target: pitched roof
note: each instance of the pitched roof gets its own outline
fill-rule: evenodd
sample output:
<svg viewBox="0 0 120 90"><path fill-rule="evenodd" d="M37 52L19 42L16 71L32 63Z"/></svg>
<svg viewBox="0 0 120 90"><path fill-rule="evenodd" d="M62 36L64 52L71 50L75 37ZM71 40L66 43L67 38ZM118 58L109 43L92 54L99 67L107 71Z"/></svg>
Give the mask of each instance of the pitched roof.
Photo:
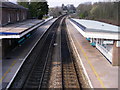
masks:
<svg viewBox="0 0 120 90"><path fill-rule="evenodd" d="M26 9L26 10L28 9L20 5L12 3L13 2L1 2L0 0L0 8L7 8L20 9Z"/></svg>

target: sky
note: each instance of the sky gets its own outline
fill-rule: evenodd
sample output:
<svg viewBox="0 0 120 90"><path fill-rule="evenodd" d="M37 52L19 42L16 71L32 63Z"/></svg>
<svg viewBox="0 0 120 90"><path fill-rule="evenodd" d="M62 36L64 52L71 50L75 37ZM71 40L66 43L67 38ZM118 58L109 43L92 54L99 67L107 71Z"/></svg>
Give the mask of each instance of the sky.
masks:
<svg viewBox="0 0 120 90"><path fill-rule="evenodd" d="M75 8L76 7L81 3L89 2L93 2L104 1L102 0L47 0L49 5L51 6L49 7L60 6L63 4L65 5L70 4L74 4Z"/></svg>
<svg viewBox="0 0 120 90"><path fill-rule="evenodd" d="M92 2L105 1L107 0L47 0L49 7L53 7L60 6L63 4L65 5L70 4L74 4L75 8L76 7L81 3L90 2L94 3ZM15 3L17 0L8 0Z"/></svg>

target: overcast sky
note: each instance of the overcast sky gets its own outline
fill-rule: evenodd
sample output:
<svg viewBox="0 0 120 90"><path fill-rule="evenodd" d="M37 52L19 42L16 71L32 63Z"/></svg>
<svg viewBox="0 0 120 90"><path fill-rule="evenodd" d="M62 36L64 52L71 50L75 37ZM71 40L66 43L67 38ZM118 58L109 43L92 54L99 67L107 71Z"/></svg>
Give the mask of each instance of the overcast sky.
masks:
<svg viewBox="0 0 120 90"><path fill-rule="evenodd" d="M105 0L47 0L48 2L49 7L53 7L60 6L63 4L65 5L70 4L75 4L73 5L77 7L80 3L89 2L94 2L103 1L107 1ZM10 0L8 1L14 2L18 1L16 0Z"/></svg>

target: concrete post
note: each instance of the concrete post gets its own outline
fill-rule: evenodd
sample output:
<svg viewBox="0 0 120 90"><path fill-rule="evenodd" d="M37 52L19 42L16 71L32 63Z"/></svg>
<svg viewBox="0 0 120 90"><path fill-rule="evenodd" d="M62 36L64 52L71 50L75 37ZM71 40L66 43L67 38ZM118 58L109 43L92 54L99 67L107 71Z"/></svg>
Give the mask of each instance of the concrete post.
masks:
<svg viewBox="0 0 120 90"><path fill-rule="evenodd" d="M98 42L100 46L100 39L98 39Z"/></svg>
<svg viewBox="0 0 120 90"><path fill-rule="evenodd" d="M103 43L103 39L101 39L101 46Z"/></svg>
<svg viewBox="0 0 120 90"><path fill-rule="evenodd" d="M91 44L93 42L93 38L91 38L90 41Z"/></svg>
<svg viewBox="0 0 120 90"><path fill-rule="evenodd" d="M101 40L103 39L100 39L100 45L102 45L102 41Z"/></svg>
<svg viewBox="0 0 120 90"><path fill-rule="evenodd" d="M117 41L114 41L113 49L112 56L112 65L115 66L120 66L120 47L117 47Z"/></svg>

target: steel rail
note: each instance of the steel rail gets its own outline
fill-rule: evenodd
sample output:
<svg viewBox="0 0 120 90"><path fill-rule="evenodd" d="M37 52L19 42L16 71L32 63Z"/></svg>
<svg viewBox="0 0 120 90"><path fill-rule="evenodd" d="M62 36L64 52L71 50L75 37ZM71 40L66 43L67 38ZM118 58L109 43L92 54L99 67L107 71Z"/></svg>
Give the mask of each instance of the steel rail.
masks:
<svg viewBox="0 0 120 90"><path fill-rule="evenodd" d="M31 49L23 60L16 72L13 77L10 81L6 87L6 90L8 90L11 86L15 79L18 73L22 67L26 60L32 52L33 50L37 45L42 38L53 25L58 19L56 19L49 28L44 31L44 32L33 46L32 49ZM48 19L48 21L49 21L49 20Z"/></svg>
<svg viewBox="0 0 120 90"><path fill-rule="evenodd" d="M51 49L52 46L55 38L54 37L56 32L55 31L52 37L52 39L50 43L50 44L47 55L45 63L43 70L42 76L39 84L38 90L40 90L44 76L46 68L48 61L49 56Z"/></svg>
<svg viewBox="0 0 120 90"><path fill-rule="evenodd" d="M73 55L72 56L70 49L71 51L71 48L69 44L67 33L68 32L64 31L66 30L65 19L64 17L63 25L62 25L64 29L64 30L61 30L62 33L64 33L64 36L66 40L66 43L64 43L63 42L62 40L61 45L62 43L65 45L66 45L66 50L68 53L70 57L67 58L65 62L65 58L62 58L62 75L63 89L66 88L73 87L71 86L76 87L81 89L81 86L79 78L77 74L78 73L73 59L72 57ZM67 83L64 78L67 77L65 76L69 76L65 79L67 79ZM71 75L73 79L74 77L74 81L69 81L72 80L71 77ZM69 74L72 72L72 75ZM72 83L70 86L69 83ZM65 41L64 39L64 42L65 42ZM65 70L69 70L67 71ZM67 60L68 59L70 60ZM70 73L69 71L70 70Z"/></svg>

